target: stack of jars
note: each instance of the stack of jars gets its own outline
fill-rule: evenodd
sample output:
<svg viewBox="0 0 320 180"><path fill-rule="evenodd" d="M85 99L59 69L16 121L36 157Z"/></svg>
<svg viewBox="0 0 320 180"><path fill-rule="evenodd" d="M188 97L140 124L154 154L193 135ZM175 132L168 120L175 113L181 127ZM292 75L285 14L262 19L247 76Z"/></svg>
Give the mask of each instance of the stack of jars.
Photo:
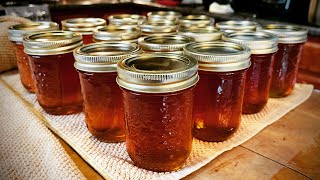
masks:
<svg viewBox="0 0 320 180"><path fill-rule="evenodd" d="M36 29L22 35L19 40L13 39L18 27L12 27L10 37L13 42L23 42L24 52L28 55L31 71L30 75L34 81L38 102L47 113L57 115L69 114L84 111L86 124L89 132L101 142L126 142L127 151L134 164L142 168L155 171L171 171L179 169L191 153L193 137L204 141L215 142L225 141L234 135L241 123L241 113L252 114L260 112L266 105L269 97L281 97L291 94L294 85L302 47L307 37L307 32L299 27L278 25L269 25L261 26L256 23L247 21L234 21L220 22L214 27L214 19L203 15L194 15L182 16L179 12L148 12L147 17L134 14L125 14L113 15L108 18L110 24L105 27L105 21L97 18L85 18L69 19L62 22L63 28L70 31L46 31L58 29L56 23L47 23L46 26L35 25ZM91 35L86 41L90 44L82 45L86 35ZM19 66L22 83L24 74ZM22 48L16 54L20 56Z"/></svg>

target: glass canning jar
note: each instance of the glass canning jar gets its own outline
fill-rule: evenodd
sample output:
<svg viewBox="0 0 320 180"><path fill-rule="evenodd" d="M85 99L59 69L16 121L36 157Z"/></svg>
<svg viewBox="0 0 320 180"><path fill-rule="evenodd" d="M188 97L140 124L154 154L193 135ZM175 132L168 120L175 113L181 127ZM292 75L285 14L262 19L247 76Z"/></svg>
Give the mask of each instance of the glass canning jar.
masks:
<svg viewBox="0 0 320 180"><path fill-rule="evenodd" d="M205 26L201 27L191 26L189 27L180 27L178 31L178 34L194 38L196 42L204 42L217 41L221 39L222 34L223 33L212 26Z"/></svg>
<svg viewBox="0 0 320 180"><path fill-rule="evenodd" d="M202 27L213 26L215 19L205 15L186 15L188 16L184 16L179 19L179 23L180 27Z"/></svg>
<svg viewBox="0 0 320 180"><path fill-rule="evenodd" d="M73 65L75 61L73 55L72 51L83 44L81 34L68 31L51 31L47 32L37 33L24 37L23 42L25 48L25 52L29 57L32 75L36 83L36 91L37 99L40 105L47 113L55 115L61 115L79 112L82 110L82 101L79 77L77 72Z"/></svg>
<svg viewBox="0 0 320 180"><path fill-rule="evenodd" d="M131 56L140 52L140 48L137 44L127 43L93 43L78 48L74 50L74 56L76 61L74 65L79 73L84 108L86 125L90 133L99 140L105 142L120 142L125 140L124 114L121 90L120 89L116 82L117 72L116 66L118 61Z"/></svg>
<svg viewBox="0 0 320 180"><path fill-rule="evenodd" d="M250 48L251 54L251 66L247 71L243 104L242 113L249 114L257 113L262 110L267 103L269 96L270 85L272 73L272 67L275 54L278 48L278 39L276 36L269 33L256 31L257 32L240 32L226 33L222 36L222 40L226 41L233 42L244 45Z"/></svg>
<svg viewBox="0 0 320 180"><path fill-rule="evenodd" d="M192 146L192 118L193 96L193 86L198 82L197 63L193 58L174 54L152 53L147 53L120 61L117 68L118 72L117 82L122 89L123 95L125 113L126 131L126 146L128 153L134 164L139 167L154 171L173 171L179 168L183 164L190 154Z"/></svg>
<svg viewBox="0 0 320 180"><path fill-rule="evenodd" d="M147 19L150 20L168 20L177 22L182 16L182 14L178 12L172 11L155 11L153 12L148 12L147 15Z"/></svg>
<svg viewBox="0 0 320 180"><path fill-rule="evenodd" d="M124 25L126 26L120 26L111 25L104 27L93 30L93 41L96 42L126 42L137 43L139 37L141 36L141 32L139 28L137 27L130 26Z"/></svg>
<svg viewBox="0 0 320 180"><path fill-rule="evenodd" d="M221 21L223 22L216 23L215 26L218 30L226 32L244 31L256 31L256 30L260 25L258 23L250 21Z"/></svg>
<svg viewBox="0 0 320 180"><path fill-rule="evenodd" d="M51 22L27 22L29 23L25 23L16 25L9 27L8 31L10 40L14 45L19 73L22 84L26 89L28 92L33 93L35 92L35 86L34 82L32 78L28 57L25 53L22 41L24 36L33 33L47 31L59 30L59 26L57 23Z"/></svg>
<svg viewBox="0 0 320 180"><path fill-rule="evenodd" d="M83 38L83 43L86 44L93 43L93 33L92 31L96 28L100 28L106 26L106 20L99 18L70 18L72 19L68 19L61 21L62 29L63 30L70 31L74 32L81 33Z"/></svg>
<svg viewBox="0 0 320 180"><path fill-rule="evenodd" d="M199 64L199 72L200 79L195 88L193 118L193 136L201 140L215 142L223 141L231 137L240 126L243 100L245 83L246 71L250 65L250 51L248 47L239 44L228 42L202 42L200 43L193 43L184 47L184 51L187 56L195 57Z"/></svg>
<svg viewBox="0 0 320 180"><path fill-rule="evenodd" d="M144 52L163 52L178 53L182 54L183 52L183 47L190 43L194 42L194 38L180 35L151 35L149 36L145 36L138 39L138 42Z"/></svg>
<svg viewBox="0 0 320 180"><path fill-rule="evenodd" d="M177 29L178 31L179 26L176 21L166 20L160 19L162 20L149 20L139 25L139 27L142 33L142 35L146 36L149 35L170 35L177 34Z"/></svg>
<svg viewBox="0 0 320 180"><path fill-rule="evenodd" d="M111 25L118 25L123 26L121 25L126 25L139 26L137 25L141 24L146 21L146 16L135 14L115 14L117 15L112 15L108 17L109 23Z"/></svg>
<svg viewBox="0 0 320 180"><path fill-rule="evenodd" d="M262 30L266 32L272 33L278 36L279 41L278 46L278 50L275 56L275 60L274 60L272 77L270 91L270 97L283 97L289 95L292 91L294 87L296 81L297 71L298 73L299 62L301 58L303 46L307 39L307 30L296 26L275 24L270 24L268 25L262 26Z"/></svg>

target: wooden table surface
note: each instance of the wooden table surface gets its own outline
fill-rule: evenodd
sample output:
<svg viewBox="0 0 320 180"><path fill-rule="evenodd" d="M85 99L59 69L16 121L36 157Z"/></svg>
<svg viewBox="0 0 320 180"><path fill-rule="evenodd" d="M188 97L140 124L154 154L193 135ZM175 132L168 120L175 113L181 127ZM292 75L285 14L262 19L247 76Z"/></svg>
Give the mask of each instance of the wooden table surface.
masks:
<svg viewBox="0 0 320 180"><path fill-rule="evenodd" d="M264 129L251 139L239 146L222 154L205 166L186 177L187 180L194 179L198 180L211 179L291 179L320 179L320 91L314 91L309 99L274 123ZM93 169L69 146L61 139L57 136L60 142L79 168L82 173L89 179L104 179Z"/></svg>

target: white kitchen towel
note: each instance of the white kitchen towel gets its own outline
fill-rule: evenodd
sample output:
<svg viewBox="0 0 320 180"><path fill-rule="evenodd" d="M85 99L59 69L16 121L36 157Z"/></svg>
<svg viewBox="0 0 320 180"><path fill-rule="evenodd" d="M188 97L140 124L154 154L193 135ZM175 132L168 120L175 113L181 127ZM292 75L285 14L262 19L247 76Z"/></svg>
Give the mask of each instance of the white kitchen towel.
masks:
<svg viewBox="0 0 320 180"><path fill-rule="evenodd" d="M105 178L118 179L179 179L188 175L200 168L204 166L220 154L237 146L248 140L264 128L277 120L303 102L311 95L313 89L313 85L301 84L296 84L294 91L291 95L283 98L270 98L265 108L259 113L252 115L243 115L241 125L239 129L232 138L226 141L217 143L204 142L196 139L193 140L192 152L187 160L180 170L173 172L161 173L145 170L134 166L126 151L124 143L104 143L97 140L87 131L84 119L84 114L80 113L71 115L59 116L48 115L43 111L36 101L36 95L30 94L24 89L19 81L19 76L17 72L9 72L0 76L16 93L28 102L30 102L30 106L46 124L52 130L68 143L74 150ZM62 173L57 170L56 174Z"/></svg>

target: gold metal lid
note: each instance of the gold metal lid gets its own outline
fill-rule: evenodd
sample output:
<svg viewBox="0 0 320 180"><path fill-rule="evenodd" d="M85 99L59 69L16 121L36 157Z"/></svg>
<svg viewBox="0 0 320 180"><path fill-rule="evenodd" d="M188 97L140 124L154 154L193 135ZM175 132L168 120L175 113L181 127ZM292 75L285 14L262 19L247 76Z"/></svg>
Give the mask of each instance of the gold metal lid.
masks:
<svg viewBox="0 0 320 180"><path fill-rule="evenodd" d="M83 44L82 42L82 38L81 34L69 31L50 31L48 32L42 32L29 35L24 37L23 41L24 49L25 53L31 55L51 55L62 54L66 53L71 52L77 47L81 46Z"/></svg>
<svg viewBox="0 0 320 180"><path fill-rule="evenodd" d="M101 42L103 43L94 43L79 47L75 49L73 53L76 61L74 65L76 69L89 72L115 72L116 70L117 62L124 59L141 52L141 48L137 44L131 43Z"/></svg>
<svg viewBox="0 0 320 180"><path fill-rule="evenodd" d="M153 35L158 34L156 35L165 34L176 34L177 31L179 27L175 22L168 20L149 20L139 25L139 27L143 35Z"/></svg>
<svg viewBox="0 0 320 180"><path fill-rule="evenodd" d="M265 32L260 31L256 31L254 32L239 32L227 33L223 34L222 39L222 40L230 42L232 42L244 45L250 48L251 52L251 54L266 54L275 53L278 49L278 39L275 35Z"/></svg>
<svg viewBox="0 0 320 180"><path fill-rule="evenodd" d="M200 27L212 25L214 24L214 18L208 17L210 16L202 15L189 15L187 16L183 16L179 21L180 26L183 27L198 26Z"/></svg>
<svg viewBox="0 0 320 180"><path fill-rule="evenodd" d="M105 27L93 30L93 38L94 42L100 42L104 41L105 42L117 42L121 41L130 42L137 42L137 39L140 37L141 33L140 29L138 27L128 26L120 26L110 25Z"/></svg>
<svg viewBox="0 0 320 180"><path fill-rule="evenodd" d="M153 12L148 12L147 14L148 20L151 19L158 19L167 20L176 21L182 17L182 14L174 11L155 11Z"/></svg>
<svg viewBox="0 0 320 180"><path fill-rule="evenodd" d="M116 15L112 15L108 17L109 23L109 24L118 25L137 25L141 24L146 21L146 16L135 14L118 14Z"/></svg>
<svg viewBox="0 0 320 180"><path fill-rule="evenodd" d="M49 31L59 30L59 26L57 23L53 22L27 22L29 23L24 23L16 25L11 26L8 30L9 38L12 41L22 42L24 36L29 34L38 32Z"/></svg>
<svg viewBox="0 0 320 180"><path fill-rule="evenodd" d="M259 28L259 24L255 22L249 21L225 21L217 23L216 24L216 28L222 31L228 32L241 31L255 31L258 26Z"/></svg>
<svg viewBox="0 0 320 180"><path fill-rule="evenodd" d="M96 28L100 28L106 26L106 20L105 20L101 18L70 18L72 19L68 19L61 21L62 29L62 30L66 30L68 31L77 32L83 34L83 35L92 34L92 31Z"/></svg>
<svg viewBox="0 0 320 180"><path fill-rule="evenodd" d="M139 45L141 46L143 50L160 52L177 51L182 51L184 46L195 41L192 37L190 37L179 35L149 35L151 36L147 36L139 38L138 41Z"/></svg>
<svg viewBox="0 0 320 180"><path fill-rule="evenodd" d="M266 32L271 33L277 36L278 36L279 42L280 43L289 44L302 43L307 41L307 35L308 31L306 29L296 26L289 25L275 24L269 24L261 27L261 30Z"/></svg>
<svg viewBox="0 0 320 180"><path fill-rule="evenodd" d="M199 79L197 72L198 65L196 60L191 57L183 56L175 54L153 53L148 53L144 54L141 54L118 62L117 70L118 74L117 81L118 85L126 89L138 92L151 93L163 93L174 92L186 89L195 85Z"/></svg>
<svg viewBox="0 0 320 180"><path fill-rule="evenodd" d="M212 26L207 26L203 27L183 27L178 30L178 34L194 38L196 42L204 42L220 40L223 33Z"/></svg>
<svg viewBox="0 0 320 180"><path fill-rule="evenodd" d="M184 47L184 53L188 56L195 58L199 63L199 69L205 71L224 72L242 70L248 68L250 65L250 50L248 47L238 44L230 42L200 42L196 43L189 44Z"/></svg>

